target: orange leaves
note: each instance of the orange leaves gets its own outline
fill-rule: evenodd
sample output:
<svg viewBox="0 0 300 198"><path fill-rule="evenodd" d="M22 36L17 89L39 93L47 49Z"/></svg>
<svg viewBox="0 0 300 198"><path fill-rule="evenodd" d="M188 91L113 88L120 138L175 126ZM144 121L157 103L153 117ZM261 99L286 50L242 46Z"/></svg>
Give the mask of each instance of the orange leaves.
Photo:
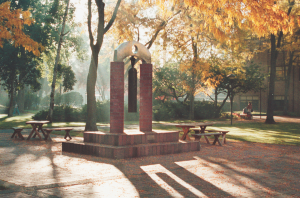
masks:
<svg viewBox="0 0 300 198"><path fill-rule="evenodd" d="M290 5L283 4L282 2L276 2L275 4L273 0L262 0L258 1L248 0L230 0L232 1L224 0L183 0L185 7L189 7L189 9L194 9L199 11L203 17L206 25L212 32L216 38L222 40L227 36L226 38L230 39L229 35L225 34L230 34L229 29L235 28L235 25L246 30L250 30L258 36L261 37L267 35L271 33L275 33L279 30L283 30L285 34L293 28L295 24L289 18L288 8ZM165 5L166 2L176 5L177 1L173 0L163 0L157 5ZM220 29L216 32L215 28ZM224 32L224 34L220 34L220 32Z"/></svg>
<svg viewBox="0 0 300 198"><path fill-rule="evenodd" d="M3 44L4 40L8 40L16 47L23 46L26 50L31 52L35 55L38 56L40 55L40 51L43 50L43 46L33 40L23 32L24 25L30 25L33 23L33 19L31 17L31 13L27 10L28 11L23 11L19 9L15 10L10 10L10 2L8 1L3 3L0 6L0 22L1 20L0 29L0 47L3 47Z"/></svg>

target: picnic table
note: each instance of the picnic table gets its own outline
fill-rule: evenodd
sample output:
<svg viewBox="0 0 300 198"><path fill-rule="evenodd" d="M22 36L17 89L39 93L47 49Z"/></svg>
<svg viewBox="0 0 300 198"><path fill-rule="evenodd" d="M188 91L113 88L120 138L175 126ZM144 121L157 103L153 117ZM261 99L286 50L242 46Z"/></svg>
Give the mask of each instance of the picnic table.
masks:
<svg viewBox="0 0 300 198"><path fill-rule="evenodd" d="M204 133L205 133L205 130L207 126L213 126L213 124L209 123L203 123L195 125L200 127L200 130L195 129L194 132L195 130L195 134ZM202 136L198 137L200 136L197 136L196 135L195 140L200 140L201 137ZM204 139L205 137L207 143L209 143L209 141L207 137L208 136L204 136Z"/></svg>
<svg viewBox="0 0 300 198"><path fill-rule="evenodd" d="M182 128L182 129L184 133L182 137L181 136L181 140L190 140L189 136L188 135L189 129L191 128L195 128L195 125L193 124L179 124L174 126L177 126L175 127L181 128Z"/></svg>
<svg viewBox="0 0 300 198"><path fill-rule="evenodd" d="M190 128L193 128L200 127L200 130L194 130L196 134L203 133L205 133L205 130L207 126L211 126L214 124L208 123L198 123L194 124L179 124L174 126L181 128L182 128L184 133L181 139L182 140L190 140L189 136L188 135ZM204 136L207 142L208 144L209 142L206 136ZM201 138L196 137L196 140L198 140Z"/></svg>
<svg viewBox="0 0 300 198"><path fill-rule="evenodd" d="M205 133L205 130L207 126L211 126L214 124L210 123L197 123L193 124L178 124L174 126L182 128L183 132L183 134L181 138L181 140L190 140L190 136L189 138L188 134L189 133L191 128L195 128L199 127L201 129L192 129L195 131L195 135L192 135L196 138L194 139L200 141L200 139L203 135L208 144L210 144L210 143L207 137L208 136L214 135L215 136L215 140L213 143L214 145L217 141L221 146L221 142L219 140L219 136L223 134L221 133Z"/></svg>
<svg viewBox="0 0 300 198"><path fill-rule="evenodd" d="M49 123L49 121L41 121L33 120L31 121L27 121L26 124L30 124L32 126L32 130L27 139L28 140L33 136L31 135L35 135L32 137L35 137L37 135L41 141L42 138L39 132L40 130L46 139L46 137L47 137L43 129L43 125Z"/></svg>

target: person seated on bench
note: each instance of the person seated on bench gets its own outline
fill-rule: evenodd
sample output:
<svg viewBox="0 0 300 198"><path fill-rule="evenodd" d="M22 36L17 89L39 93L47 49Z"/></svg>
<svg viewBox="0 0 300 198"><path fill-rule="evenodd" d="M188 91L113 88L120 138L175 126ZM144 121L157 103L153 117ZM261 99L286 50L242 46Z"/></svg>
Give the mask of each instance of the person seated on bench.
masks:
<svg viewBox="0 0 300 198"><path fill-rule="evenodd" d="M246 107L244 108L243 109L243 114L247 114L248 116L249 113L247 107Z"/></svg>
<svg viewBox="0 0 300 198"><path fill-rule="evenodd" d="M252 105L252 104L253 103L249 102L247 108L249 114L251 114L252 111L253 113Z"/></svg>

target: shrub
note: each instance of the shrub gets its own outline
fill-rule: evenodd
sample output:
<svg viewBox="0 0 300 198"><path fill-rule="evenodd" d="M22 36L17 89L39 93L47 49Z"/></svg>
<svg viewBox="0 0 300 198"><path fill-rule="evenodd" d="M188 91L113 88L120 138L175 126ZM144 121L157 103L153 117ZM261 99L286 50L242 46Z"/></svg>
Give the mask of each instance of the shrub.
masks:
<svg viewBox="0 0 300 198"><path fill-rule="evenodd" d="M54 107L53 112L53 121L58 122L62 122L62 121L66 122L77 121L84 121L84 119L82 117L81 109L74 108L70 106L57 106L59 107ZM43 110L39 112L32 117L35 120L46 120L48 116L49 110Z"/></svg>
<svg viewBox="0 0 300 198"><path fill-rule="evenodd" d="M187 103L181 103L170 101L163 102L159 101L155 100L157 101L154 101L153 112L153 119L156 120L163 120L182 119L187 119L189 110L188 112L189 107Z"/></svg>
<svg viewBox="0 0 300 198"><path fill-rule="evenodd" d="M156 120L162 120L183 119L188 119L189 115L189 103L181 102L180 103L172 101L167 101L163 103L163 102L156 100L155 102L154 100L153 113L153 119ZM200 101L195 101L194 106L194 117L196 120L214 118L214 105L212 102Z"/></svg>
<svg viewBox="0 0 300 198"><path fill-rule="evenodd" d="M53 121L60 122L68 122L75 121L73 122L80 121L86 121L87 109L87 105L85 105L81 108L77 108L70 106L55 106L53 110ZM97 101L96 106L97 111L96 109L97 122L105 122L109 121L110 117L110 115L109 111L110 105L109 101L107 101L101 102ZM32 118L36 120L46 120L48 115L49 110L42 110L33 116Z"/></svg>
<svg viewBox="0 0 300 198"><path fill-rule="evenodd" d="M195 101L194 108L194 117L196 120L207 119L213 118L215 117L214 104L213 102L203 101Z"/></svg>

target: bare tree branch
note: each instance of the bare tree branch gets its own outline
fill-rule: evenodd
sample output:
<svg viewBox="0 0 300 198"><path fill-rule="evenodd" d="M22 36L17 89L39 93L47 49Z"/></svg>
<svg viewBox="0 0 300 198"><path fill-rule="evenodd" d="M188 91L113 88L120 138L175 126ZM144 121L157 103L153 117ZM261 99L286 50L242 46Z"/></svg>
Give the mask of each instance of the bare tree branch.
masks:
<svg viewBox="0 0 300 198"><path fill-rule="evenodd" d="M113 14L112 17L107 25L104 30L104 34L109 30L113 23L116 17L119 6L120 6L121 0L117 0L119 1L117 3Z"/></svg>
<svg viewBox="0 0 300 198"><path fill-rule="evenodd" d="M92 14L91 9L91 0L88 0L88 30L90 42L90 46L91 48L94 44L94 40L92 32L91 23Z"/></svg>

